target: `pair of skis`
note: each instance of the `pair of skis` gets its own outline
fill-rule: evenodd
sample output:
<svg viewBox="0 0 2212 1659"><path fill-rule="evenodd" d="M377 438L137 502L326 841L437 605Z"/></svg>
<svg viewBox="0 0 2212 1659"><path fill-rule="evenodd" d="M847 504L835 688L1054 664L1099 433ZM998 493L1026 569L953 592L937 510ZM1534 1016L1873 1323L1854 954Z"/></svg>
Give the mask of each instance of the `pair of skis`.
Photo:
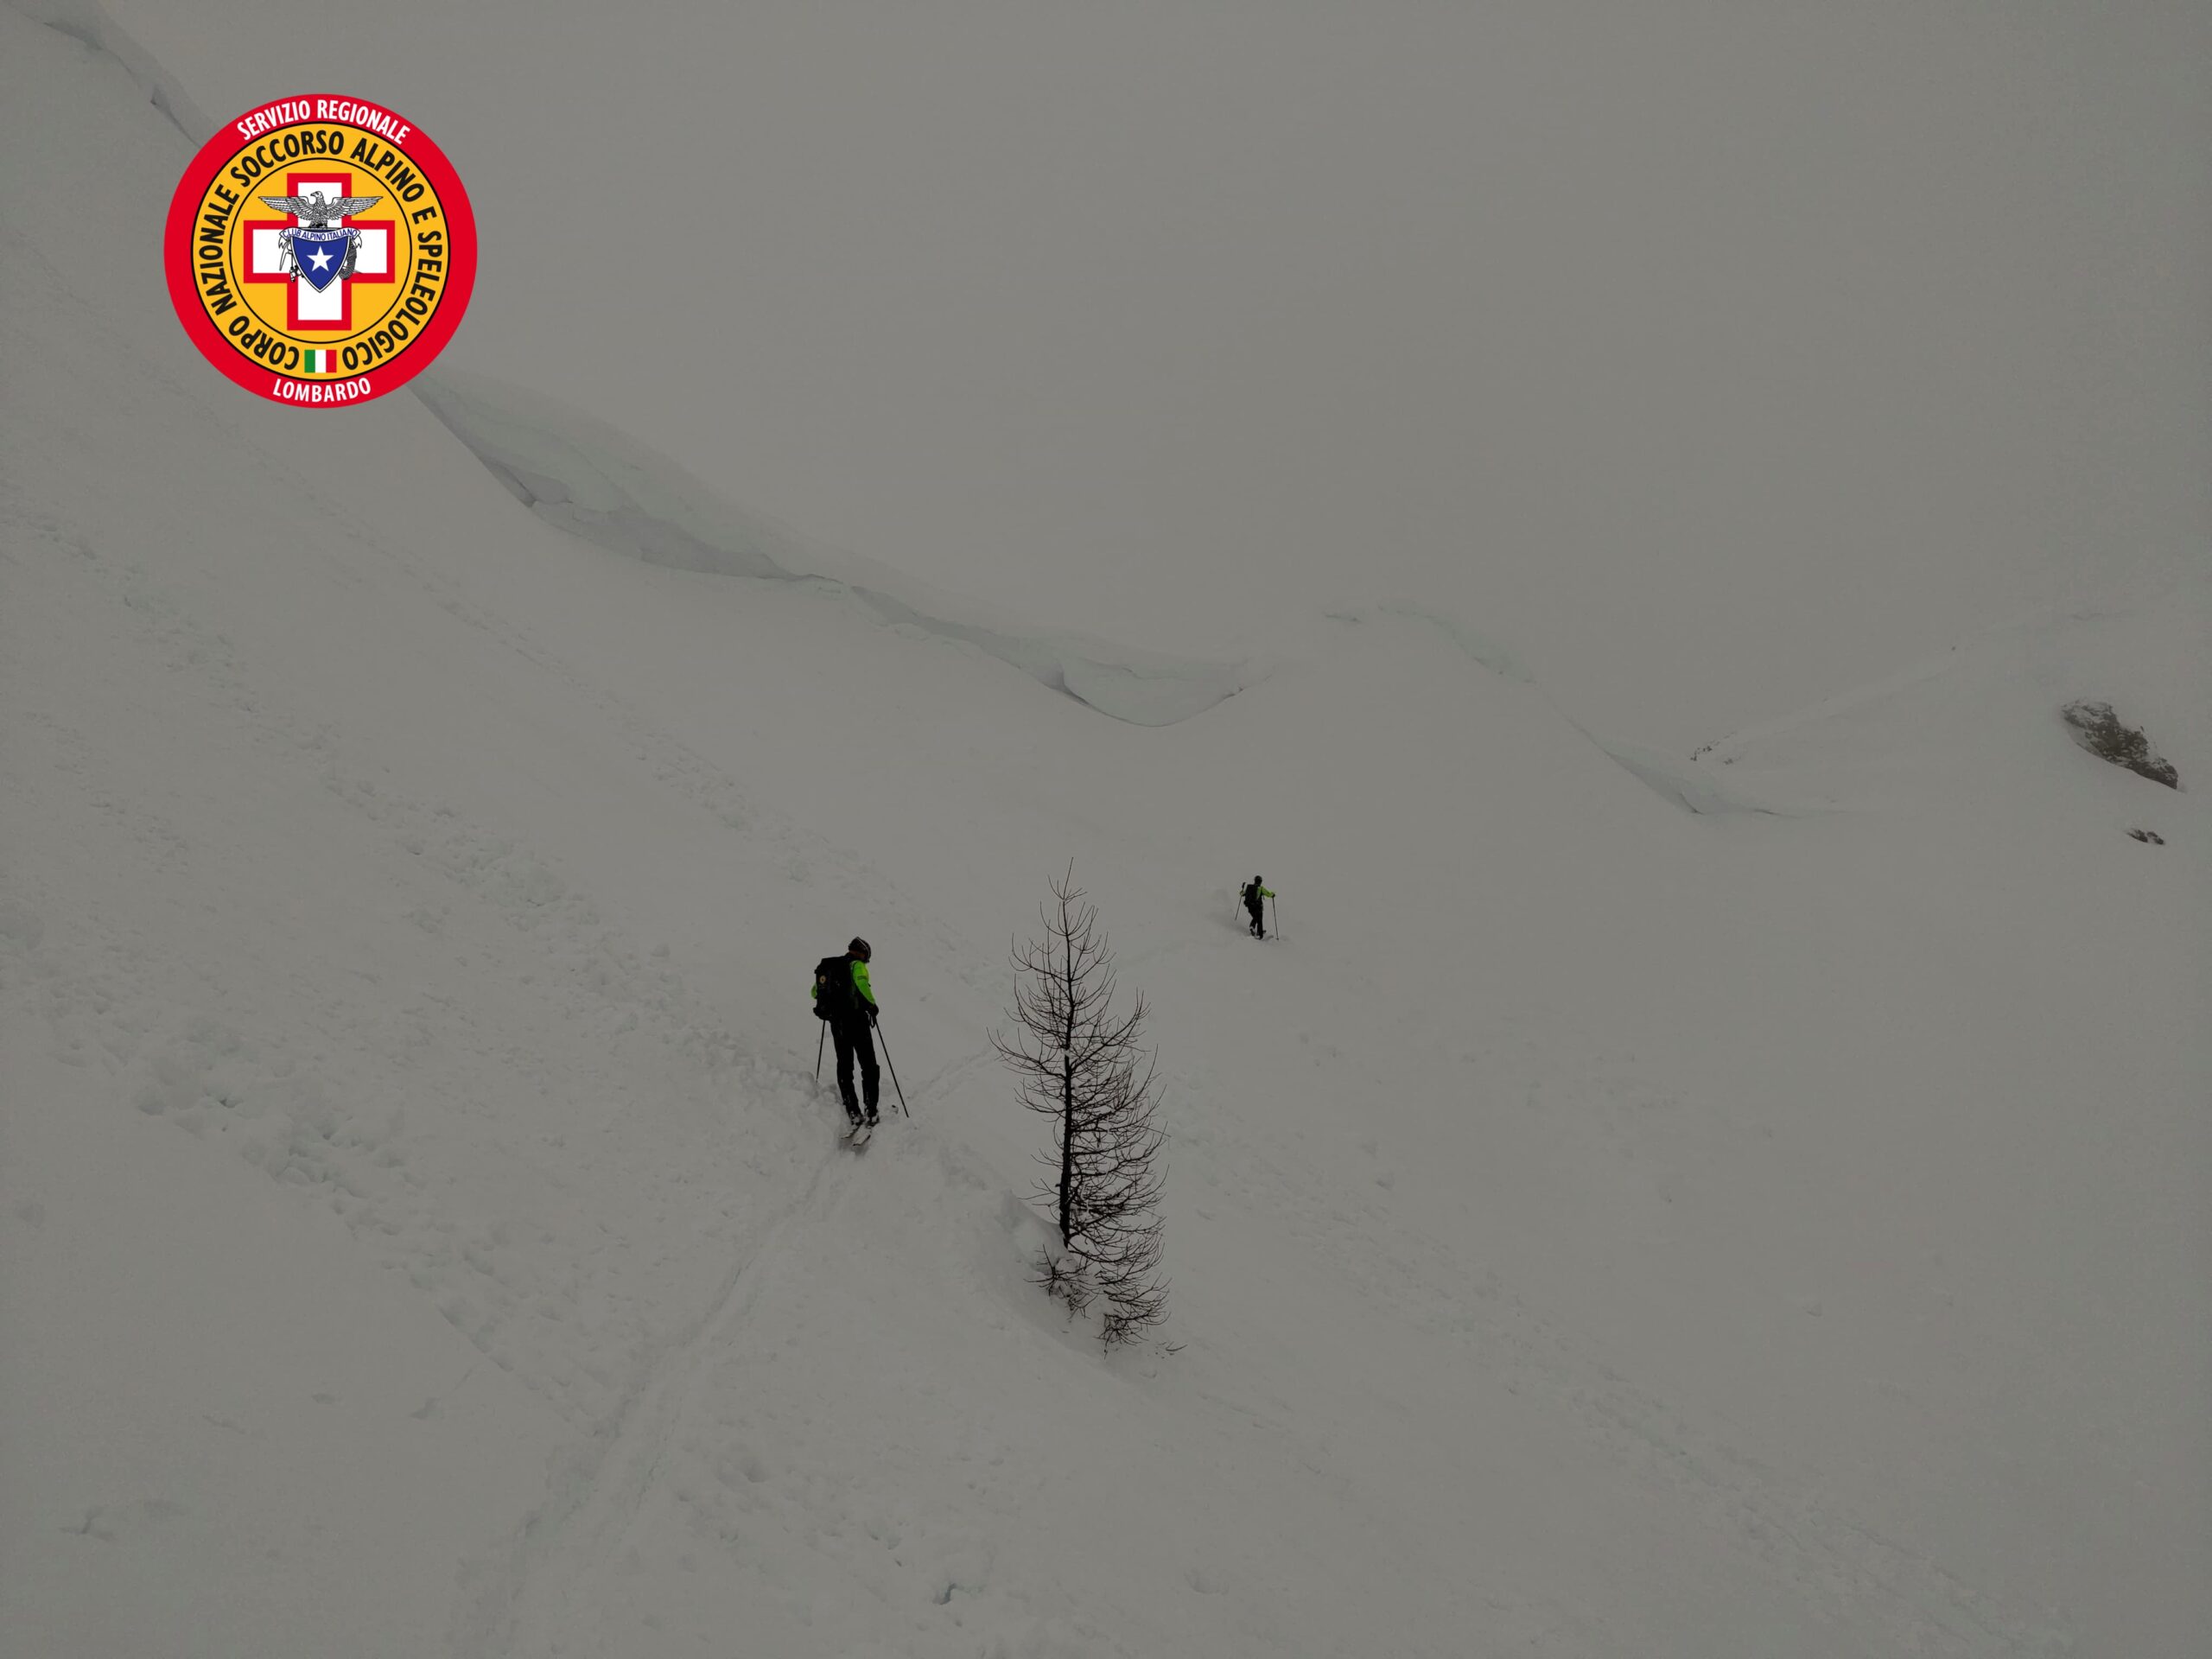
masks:
<svg viewBox="0 0 2212 1659"><path fill-rule="evenodd" d="M856 1152L864 1151L871 1141L880 1121L875 1122L855 1118L848 1114L845 1126L839 1135L839 1145ZM829 1097L842 1104L834 1092ZM817 1089L822 1087L817 1076Z"/></svg>

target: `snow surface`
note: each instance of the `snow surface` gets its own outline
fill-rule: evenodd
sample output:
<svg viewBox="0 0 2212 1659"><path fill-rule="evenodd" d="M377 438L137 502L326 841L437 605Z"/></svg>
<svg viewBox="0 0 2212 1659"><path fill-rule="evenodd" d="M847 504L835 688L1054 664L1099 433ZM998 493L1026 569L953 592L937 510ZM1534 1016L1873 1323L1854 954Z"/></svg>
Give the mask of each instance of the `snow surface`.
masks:
<svg viewBox="0 0 2212 1659"><path fill-rule="evenodd" d="M517 498L550 523L608 550L677 569L766 579L825 579L842 585L863 607L886 621L971 645L1112 717L1146 726L1171 724L1202 711L1243 688L1248 677L1237 665L1197 663L1120 647L1077 634L1022 631L994 617L988 607L938 593L868 561L814 545L785 527L737 508L671 461L646 451L620 432L542 396L485 378L448 372L418 379L417 396Z"/></svg>
<svg viewBox="0 0 2212 1659"><path fill-rule="evenodd" d="M741 577L836 582L881 620L973 645L1112 717L1146 726L1175 724L1266 677L1270 663L1205 664L1131 650L1080 636L1022 630L993 616L988 607L927 588L870 561L816 545L787 527L741 510L677 465L613 429L527 390L449 372L420 378L416 393L515 497L555 526L613 551L671 567ZM1585 735L1643 782L1694 812L1774 810L1655 750L1585 732ZM1379 615L1408 617L1430 624L1476 664L1513 681L1533 683L1534 676L1509 650L1448 615L1399 598L1328 614L1328 620L1357 623Z"/></svg>
<svg viewBox="0 0 2212 1659"><path fill-rule="evenodd" d="M2194 1655L2209 1627L2205 933L2203 550L2162 581L1994 629L1924 670L1667 766L1771 811L1686 813L1600 753L1495 645L1454 637L1398 594L1315 620L1240 695L1164 727L1102 719L978 645L870 614L828 586L666 568L553 532L411 398L315 419L239 397L183 340L145 245L188 149L118 58L0 8L0 1618L11 1652L83 1655L1458 1656ZM989 1056L1013 936L1071 857L1154 1014L1166 1096L1173 1353L1099 1353L1026 1282L1037 1134ZM854 1160L813 1078L804 969L855 930L874 940L890 1055L912 1108ZM2056 710L2072 695L2107 696L2181 768L2178 795L2101 764L2069 742ZM1281 894L1282 941L1245 939L1232 892L1256 868Z"/></svg>

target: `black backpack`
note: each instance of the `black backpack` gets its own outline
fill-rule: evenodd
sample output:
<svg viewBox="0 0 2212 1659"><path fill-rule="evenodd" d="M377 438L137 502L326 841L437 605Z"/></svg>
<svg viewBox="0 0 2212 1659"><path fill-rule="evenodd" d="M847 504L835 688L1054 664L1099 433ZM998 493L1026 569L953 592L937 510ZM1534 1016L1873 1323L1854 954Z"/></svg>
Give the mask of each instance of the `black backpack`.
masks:
<svg viewBox="0 0 2212 1659"><path fill-rule="evenodd" d="M850 1012L854 1001L849 955L823 957L815 969L814 1010L817 1018L827 1020L837 1019Z"/></svg>

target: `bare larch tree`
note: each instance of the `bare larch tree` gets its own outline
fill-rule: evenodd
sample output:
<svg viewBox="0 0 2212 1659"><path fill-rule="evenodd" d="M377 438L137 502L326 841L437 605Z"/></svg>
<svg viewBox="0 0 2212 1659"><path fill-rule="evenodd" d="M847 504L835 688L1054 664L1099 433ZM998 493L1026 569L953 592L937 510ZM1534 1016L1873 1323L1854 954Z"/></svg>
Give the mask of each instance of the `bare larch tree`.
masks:
<svg viewBox="0 0 2212 1659"><path fill-rule="evenodd" d="M1016 979L1012 1035L993 1033L993 1045L1019 1080L1019 1094L1027 1109L1054 1120L1054 1152L1039 1156L1057 1179L1037 1182L1036 1197L1051 1204L1062 1249L1041 1257L1037 1281L1077 1313L1098 1297L1105 1302L1102 1337L1108 1346L1136 1339L1165 1318L1167 1284L1160 1275L1163 1131L1154 1123L1158 1098L1154 1058L1140 1046L1147 1007L1140 994L1124 1016L1112 1011L1116 977L1107 937L1096 928L1096 912L1072 881L1072 866L1050 885L1053 902L1039 907L1045 936L1012 949Z"/></svg>

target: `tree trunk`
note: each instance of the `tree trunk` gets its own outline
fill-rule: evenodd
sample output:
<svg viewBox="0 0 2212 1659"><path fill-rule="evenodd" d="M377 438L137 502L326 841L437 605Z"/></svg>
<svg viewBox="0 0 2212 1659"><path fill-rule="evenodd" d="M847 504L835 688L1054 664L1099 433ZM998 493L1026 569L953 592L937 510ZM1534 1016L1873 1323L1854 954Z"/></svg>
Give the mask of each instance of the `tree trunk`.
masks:
<svg viewBox="0 0 2212 1659"><path fill-rule="evenodd" d="M1062 1033L1062 1152L1058 1213L1059 1230L1064 1247L1071 1242L1071 1211L1075 1183L1074 1146L1075 1043L1077 1007L1077 980L1076 954L1071 938L1066 940L1063 971L1065 998L1065 1024ZM1064 899L1061 907L1065 925L1067 906Z"/></svg>
<svg viewBox="0 0 2212 1659"><path fill-rule="evenodd" d="M1074 1185L1073 1066L1071 1056L1064 1058L1063 1073L1062 1158L1058 1192L1058 1227L1064 1246L1071 1242L1071 1204Z"/></svg>

